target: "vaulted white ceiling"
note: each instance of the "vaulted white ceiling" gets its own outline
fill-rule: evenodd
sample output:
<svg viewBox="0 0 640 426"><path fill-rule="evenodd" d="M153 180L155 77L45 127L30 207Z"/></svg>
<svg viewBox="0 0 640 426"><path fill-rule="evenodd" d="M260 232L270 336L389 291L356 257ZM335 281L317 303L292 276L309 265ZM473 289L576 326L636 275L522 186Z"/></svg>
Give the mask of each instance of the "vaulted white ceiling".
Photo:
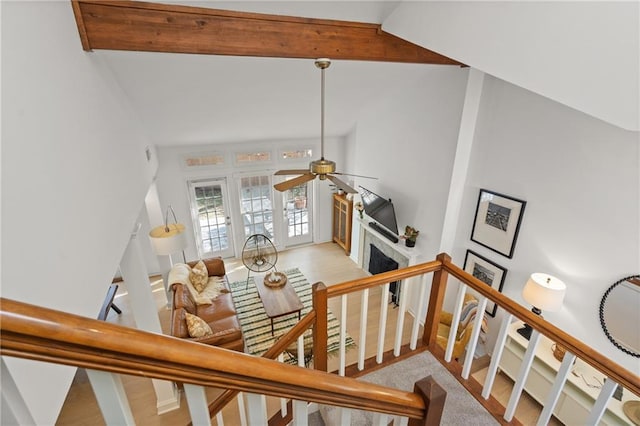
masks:
<svg viewBox="0 0 640 426"><path fill-rule="evenodd" d="M564 14L561 20L545 13L545 8L535 7L535 20L519 10L519 3L489 2L305 1L163 2L204 7L294 16L382 23L385 30L474 67L626 129L638 130L638 43L637 16L625 20L616 9L604 17L590 12L579 2L569 2L559 9ZM95 51L112 70L153 141L159 145L195 144L319 137L320 119L320 73L311 60L259 58L109 51ZM354 126L359 112L375 99L391 93L395 86L425 78L433 65L420 65L347 61L334 61L327 73L326 131L328 136L344 135ZM584 11L568 21L571 10ZM616 40L628 33L637 39L623 38L619 44Z"/></svg>

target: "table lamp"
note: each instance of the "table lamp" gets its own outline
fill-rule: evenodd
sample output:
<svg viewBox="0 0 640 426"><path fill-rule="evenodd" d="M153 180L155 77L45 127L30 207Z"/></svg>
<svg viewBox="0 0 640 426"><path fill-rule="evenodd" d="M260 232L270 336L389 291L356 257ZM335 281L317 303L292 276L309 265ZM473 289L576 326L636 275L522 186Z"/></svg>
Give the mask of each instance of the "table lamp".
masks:
<svg viewBox="0 0 640 426"><path fill-rule="evenodd" d="M566 291L566 286L564 282L552 276L542 273L534 273L529 278L523 289L522 295L525 301L532 305L532 312L539 316L543 310L548 311L557 311L561 308ZM525 323L523 327L516 331L529 341L532 330L531 326Z"/></svg>
<svg viewBox="0 0 640 426"><path fill-rule="evenodd" d="M184 249L187 245L185 230L185 225L178 223L174 212L171 206L169 204L165 217L165 224L154 228L149 233L150 241L155 253L158 255L165 255L169 256L175 252L182 251L184 263L186 260ZM171 224L168 223L169 215L171 211L175 223Z"/></svg>

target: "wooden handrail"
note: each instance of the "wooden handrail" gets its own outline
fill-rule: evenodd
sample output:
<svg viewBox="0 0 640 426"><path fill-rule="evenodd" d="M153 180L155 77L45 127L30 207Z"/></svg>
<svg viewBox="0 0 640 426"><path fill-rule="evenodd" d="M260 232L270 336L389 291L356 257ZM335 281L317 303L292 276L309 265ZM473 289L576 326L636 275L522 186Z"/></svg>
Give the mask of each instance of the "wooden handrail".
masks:
<svg viewBox="0 0 640 426"><path fill-rule="evenodd" d="M581 359L635 394L640 396L640 377L612 361L606 357L519 304L471 275L451 262L451 258L445 253L440 253L435 261L420 264L371 276L363 279L352 280L327 288L327 297L335 297L359 291L386 283L432 272L445 272L456 278L495 303L519 319L524 321L551 340L561 345ZM422 340L431 347L435 344L435 332L433 332L433 324L442 308L440 299L435 301L430 300L426 324ZM446 277L442 280L434 276L432 287L432 296L444 293L442 288L434 290L433 286L446 286Z"/></svg>
<svg viewBox="0 0 640 426"><path fill-rule="evenodd" d="M327 288L327 297L330 298L364 290L368 288L372 288L387 283L437 271L441 268L442 264L438 259L430 262L415 265L374 275L367 277L344 282Z"/></svg>
<svg viewBox="0 0 640 426"><path fill-rule="evenodd" d="M469 274L448 260L443 262L444 269L477 292L486 297L519 319L524 321L549 339L562 346L585 362L612 379L635 394L640 396L640 377L624 368L542 318L483 282Z"/></svg>
<svg viewBox="0 0 640 426"><path fill-rule="evenodd" d="M303 369L274 361L216 347L192 343L183 339L142 331L7 299L0 298L0 329L2 336L0 343L0 355L9 356L82 367L104 371L235 390L384 413L415 418L425 418L425 404L421 397L412 393L342 377L315 370Z"/></svg>

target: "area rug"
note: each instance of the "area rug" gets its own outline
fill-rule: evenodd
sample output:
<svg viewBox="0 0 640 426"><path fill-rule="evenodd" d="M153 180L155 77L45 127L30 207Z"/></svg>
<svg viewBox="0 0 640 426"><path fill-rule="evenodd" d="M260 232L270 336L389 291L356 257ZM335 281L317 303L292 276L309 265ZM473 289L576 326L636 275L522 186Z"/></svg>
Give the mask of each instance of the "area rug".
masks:
<svg viewBox="0 0 640 426"><path fill-rule="evenodd" d="M253 275L249 279L248 289L246 280L232 282L230 286L248 353L253 355L260 356L270 348L278 338L284 334L298 322L298 315L294 314L274 319L274 336L271 332L271 321L266 314L256 288ZM287 275L288 283L293 286L304 307L301 313L302 317L312 309L312 292L311 285L301 272L296 268L280 272ZM328 314L328 355L335 355L339 351L340 343L340 323L329 309ZM312 341L311 330L305 332L305 346L310 345ZM346 339L346 348L354 347L356 342L347 334ZM295 363L294 359L285 359L286 362ZM257 279L263 279L263 275L257 275Z"/></svg>

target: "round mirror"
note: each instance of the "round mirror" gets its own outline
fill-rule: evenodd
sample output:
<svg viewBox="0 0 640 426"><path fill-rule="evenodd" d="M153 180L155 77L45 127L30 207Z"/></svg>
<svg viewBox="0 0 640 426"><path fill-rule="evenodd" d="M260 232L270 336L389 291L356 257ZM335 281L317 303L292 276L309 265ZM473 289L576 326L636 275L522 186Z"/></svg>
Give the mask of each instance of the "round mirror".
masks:
<svg viewBox="0 0 640 426"><path fill-rule="evenodd" d="M640 329L637 324L640 324L640 300L640 275L635 275L623 278L612 285L606 290L601 300L599 309L600 323L605 334L608 338L617 348L630 355L636 357L640 357Z"/></svg>

